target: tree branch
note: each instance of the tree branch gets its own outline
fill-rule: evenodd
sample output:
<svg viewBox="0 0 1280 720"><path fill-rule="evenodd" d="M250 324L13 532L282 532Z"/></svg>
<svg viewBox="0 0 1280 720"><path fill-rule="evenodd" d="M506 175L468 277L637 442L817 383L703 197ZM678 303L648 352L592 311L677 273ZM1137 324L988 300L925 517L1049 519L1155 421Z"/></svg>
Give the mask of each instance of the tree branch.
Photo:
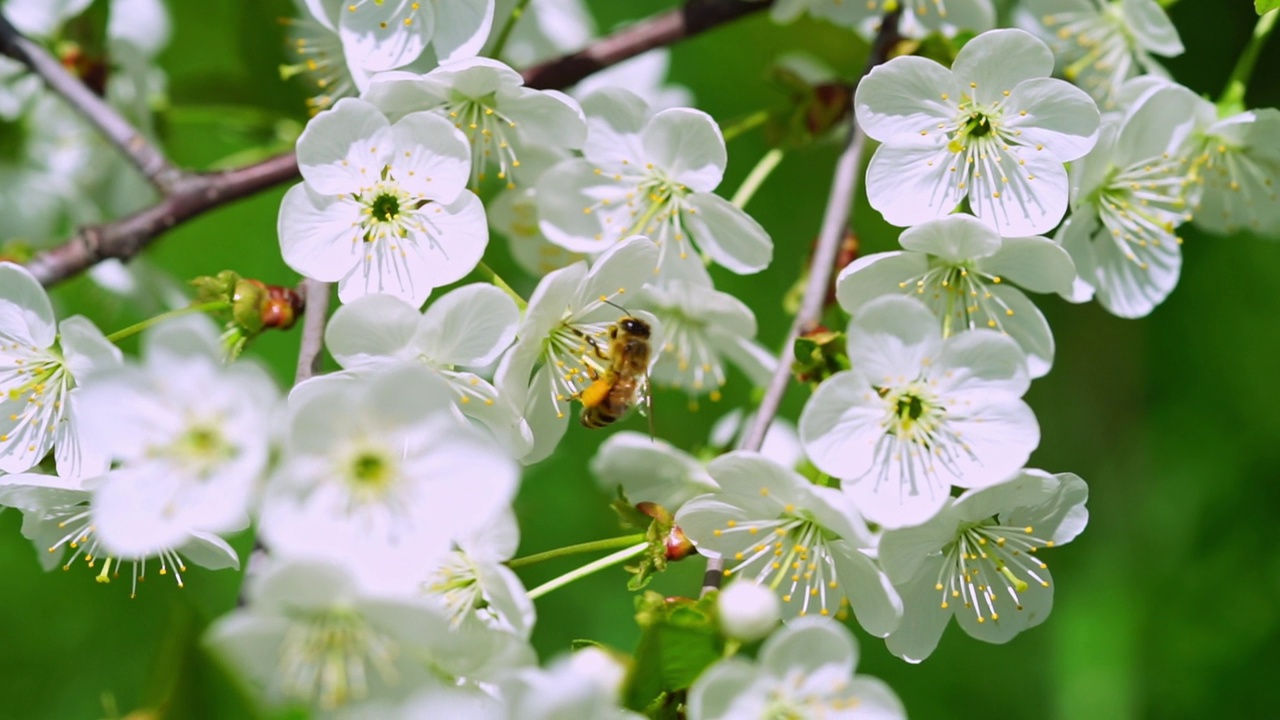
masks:
<svg viewBox="0 0 1280 720"><path fill-rule="evenodd" d="M25 38L4 16L0 14L0 52L22 63L43 80L46 85L89 121L139 169L150 183L161 193L167 195L184 177L183 171L171 164L162 152L153 145L111 106L65 69L61 63L41 46Z"/></svg>
<svg viewBox="0 0 1280 720"><path fill-rule="evenodd" d="M296 385L317 375L321 367L324 338L330 298L330 284L308 278L301 282L305 305L301 342L295 378Z"/></svg>
<svg viewBox="0 0 1280 720"><path fill-rule="evenodd" d="M157 205L110 223L85 227L63 244L39 253L26 266L45 287L67 280L106 258L127 259L137 254L164 232L205 212L277 184L298 179L297 157L290 151L255 164L220 173L186 174L172 167L160 152L150 145L113 110L58 65L44 50L24 38L0 17L0 51L20 60L44 77L49 84L113 140L166 195ZM772 5L772 0L688 0L685 6L628 27L599 40L584 50L534 66L523 73L528 86L545 89L561 89L577 82L588 75L656 47L667 45ZM156 180L163 177L166 187Z"/></svg>

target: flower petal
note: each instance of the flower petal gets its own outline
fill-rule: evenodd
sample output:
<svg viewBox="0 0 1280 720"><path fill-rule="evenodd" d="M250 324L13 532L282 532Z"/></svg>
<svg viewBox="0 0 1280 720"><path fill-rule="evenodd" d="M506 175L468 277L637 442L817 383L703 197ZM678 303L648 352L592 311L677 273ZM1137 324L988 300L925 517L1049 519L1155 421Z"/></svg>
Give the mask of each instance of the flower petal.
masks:
<svg viewBox="0 0 1280 720"><path fill-rule="evenodd" d="M970 179L969 200L973 213L985 223L996 229L1001 236L1012 237L1039 235L1050 231L1059 224L1066 212L1068 193L1068 177L1062 162L1045 147L1021 146L999 149L992 145L988 153L990 164L980 172L975 171Z"/></svg>
<svg viewBox="0 0 1280 720"><path fill-rule="evenodd" d="M441 63L479 55L490 32L493 20L495 5L492 0L430 0L435 11L436 25L430 44Z"/></svg>
<svg viewBox="0 0 1280 720"><path fill-rule="evenodd" d="M422 55L436 28L436 3L424 3L413 0L384 0L377 2L352 3L338 17L338 33L349 62L371 72L389 70L409 64Z"/></svg>
<svg viewBox="0 0 1280 720"><path fill-rule="evenodd" d="M421 327L415 338L417 347L435 361L447 365L478 367L489 365L513 342L520 317L519 310L510 296L492 285L482 284L471 284L447 293L434 301L422 317Z"/></svg>
<svg viewBox="0 0 1280 720"><path fill-rule="evenodd" d="M953 610L940 608L941 592L935 589L937 574L926 567L909 583L899 588L904 606L904 615L901 624L886 640L886 646L890 652L910 663L919 663L928 657L936 647L953 615Z"/></svg>
<svg viewBox="0 0 1280 720"><path fill-rule="evenodd" d="M405 115L390 128L395 151L387 160L391 177L406 191L419 194L442 203L451 203L462 193L470 178L470 148L463 134L447 120L431 112L419 112Z"/></svg>
<svg viewBox="0 0 1280 720"><path fill-rule="evenodd" d="M1068 293L1077 274L1070 256L1058 243L1040 236L1027 237L1004 238L999 250L993 255L983 259L979 265L984 272L1009 280L1030 291L1042 293Z"/></svg>
<svg viewBox="0 0 1280 720"><path fill-rule="evenodd" d="M885 144L876 150L867 168L866 185L868 201L890 224L905 227L940 218L950 214L965 196L953 169L960 163L958 156L943 146L902 146Z"/></svg>
<svg viewBox="0 0 1280 720"><path fill-rule="evenodd" d="M388 295L370 294L338 307L329 320L325 333L325 346L342 367L351 368L391 360L412 360L416 354L410 344L422 318L416 308L400 298Z"/></svg>
<svg viewBox="0 0 1280 720"><path fill-rule="evenodd" d="M899 626L903 615L902 601L887 577L865 553L844 542L833 543L833 549L841 548L844 552L834 552L838 575L856 619L865 631L876 637L886 637Z"/></svg>
<svg viewBox="0 0 1280 720"><path fill-rule="evenodd" d="M536 90L528 88L519 88L506 92L498 98L499 108L507 115L518 120L521 138L538 146L577 149L582 147L587 138L587 123L582 108L569 96L555 90Z"/></svg>
<svg viewBox="0 0 1280 720"><path fill-rule="evenodd" d="M951 123L954 119L961 88L950 71L935 61L913 56L903 56L876 67L857 85L854 102L858 123L868 136L883 143L925 143L931 146L945 145L945 137L935 131L939 123ZM932 134L924 136L929 140L921 140L921 132Z"/></svg>
<svg viewBox="0 0 1280 720"><path fill-rule="evenodd" d="M1070 161L1082 157L1094 147L1101 118L1096 103L1086 92L1064 81L1047 77L1023 81L1013 88L1006 102L1005 126L1017 135L1019 143L1032 146L1042 144L1061 161Z"/></svg>
<svg viewBox="0 0 1280 720"><path fill-rule="evenodd" d="M1121 0L1121 11L1128 21L1126 28L1138 39L1143 48L1160 55L1170 57L1181 55L1185 49L1176 28L1159 3L1154 0Z"/></svg>
<svg viewBox="0 0 1280 720"><path fill-rule="evenodd" d="M47 293L36 279L25 269L18 265L8 262L0 262L0 332L18 341L43 349L52 346L56 335L55 317Z"/></svg>
<svg viewBox="0 0 1280 720"><path fill-rule="evenodd" d="M348 193L376 182L383 168L391 158L393 149L387 129L390 125L385 117L375 106L354 98L341 98L334 106L311 119L297 140L297 153L300 172L309 187L320 194L333 195Z"/></svg>
<svg viewBox="0 0 1280 720"><path fill-rule="evenodd" d="M985 104L1000 102L1023 81L1038 78L1047 78L1054 70L1054 56L1046 44L1028 32L1016 29L998 29L982 33L962 47L951 67L955 79L968 88L968 92L979 102Z"/></svg>
<svg viewBox="0 0 1280 720"><path fill-rule="evenodd" d="M803 677L831 665L842 676L852 675L858 661L858 649L851 633L843 627L824 618L797 618L766 640L760 650L759 664L767 673L780 678Z"/></svg>
<svg viewBox="0 0 1280 720"><path fill-rule="evenodd" d="M749 215L725 199L710 193L691 193L686 199L688 209L681 213L681 219L693 242L716 263L738 274L749 274L761 271L772 261L773 245L768 233Z"/></svg>
<svg viewBox="0 0 1280 720"><path fill-rule="evenodd" d="M899 236L899 241L905 249L936 256L949 262L958 263L989 256L996 252L1001 246L1000 236L984 223L967 214L956 214L908 228Z"/></svg>
<svg viewBox="0 0 1280 720"><path fill-rule="evenodd" d="M659 112L649 119L642 132L642 140L646 160L662 170L672 181L677 182L696 192L711 192L720 184L728 161L723 137L718 126L712 118L704 112L688 108L673 108Z"/></svg>
<svg viewBox="0 0 1280 720"><path fill-rule="evenodd" d="M360 207L349 200L323 196L314 191L305 183L299 183L287 191L282 201L277 226L283 258L290 267L304 276L327 282L341 280L359 262L364 244L357 228L360 218Z"/></svg>
<svg viewBox="0 0 1280 720"><path fill-rule="evenodd" d="M836 284L836 295L842 309L854 316L865 304L881 296L916 292L915 284L906 284L925 274L929 267L928 258L923 253L913 252L891 251L870 254L858 258L841 272Z"/></svg>

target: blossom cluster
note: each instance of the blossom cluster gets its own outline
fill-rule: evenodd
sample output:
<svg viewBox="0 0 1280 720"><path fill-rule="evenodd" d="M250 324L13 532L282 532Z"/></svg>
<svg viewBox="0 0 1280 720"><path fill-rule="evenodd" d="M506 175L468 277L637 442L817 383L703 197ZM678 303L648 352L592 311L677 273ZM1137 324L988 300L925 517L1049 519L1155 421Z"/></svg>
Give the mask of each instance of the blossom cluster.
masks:
<svg viewBox="0 0 1280 720"><path fill-rule="evenodd" d="M722 128L680 89L660 85L666 58L650 56L627 77L563 92L531 88L508 61L526 65L586 41L593 31L584 8L569 2L496 3L492 0L298 0L289 47L317 91L295 148L301 180L283 195L276 226L282 259L303 278L336 284L339 301L322 338L338 369L283 389L252 359L228 358L217 326L188 307L147 322L136 359L116 346L133 328L107 336L85 317L58 318L46 291L22 265L0 261L0 506L17 508L46 568L87 565L102 584L123 576L134 594L151 571L182 584L189 564L215 569L247 567L242 605L211 626L205 642L265 702L347 717L620 718L635 716L622 694L636 668L595 647L541 667L530 641L543 588L528 590L512 568L521 533L513 505L525 467L552 457L577 414L591 428L647 408L649 383L717 401L732 371L763 387L781 362L759 344L753 308L715 286L714 274L754 275L771 264L775 245L765 227L720 193L729 156ZM948 65L910 54L879 64L858 83L850 105L858 130L879 143L866 168L866 199L899 233L900 250L864 255L844 266L834 283L838 367L802 377L814 385L796 424L775 420L760 447L738 446L751 415L726 413L702 448L622 431L608 436L589 466L604 488L655 519L653 526L723 567L725 586L714 608L725 655L761 639L755 661L725 656L680 690L687 717L905 717L902 703L880 680L854 675L858 649L843 622L852 620L909 663L929 657L952 619L972 638L1001 644L1048 618L1055 588L1042 551L1068 543L1086 528L1088 487L1078 476L1029 467L1041 430L1024 394L1054 366L1054 335L1027 291L1098 303L1120 317L1146 316L1174 290L1181 262L1179 225L1280 235L1278 111L1218 107L1164 76L1152 56L1181 53L1176 31L1155 0L1025 0L1013 28L998 28L990 0L850 2L779 0L770 11L778 23L806 14L866 32L893 21L906 36L976 32ZM15 69L0 64L0 119L52 133L55 102ZM526 301L486 266L491 230L507 238L515 261L540 279ZM49 36L61 20L11 0L5 12L29 34ZM5 172L89 178L89 158L38 157L71 165L0 167ZM247 559L230 544L251 529L260 551ZM36 207L11 216L49 222L59 214ZM0 192L0 216L20 202ZM85 8L62 2L67 18Z"/></svg>

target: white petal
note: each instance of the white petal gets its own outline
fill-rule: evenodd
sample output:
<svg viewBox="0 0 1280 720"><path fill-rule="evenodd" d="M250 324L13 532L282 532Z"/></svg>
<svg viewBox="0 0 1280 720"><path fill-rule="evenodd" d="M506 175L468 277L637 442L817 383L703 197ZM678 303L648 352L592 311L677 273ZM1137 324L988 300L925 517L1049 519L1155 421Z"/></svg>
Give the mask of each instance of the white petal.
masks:
<svg viewBox="0 0 1280 720"><path fill-rule="evenodd" d="M946 216L954 210L966 193L959 188L960 180L952 169L964 161L945 147L886 145L877 148L868 166L866 178L868 202L891 224L906 227Z"/></svg>
<svg viewBox="0 0 1280 720"><path fill-rule="evenodd" d="M1041 143L1061 161L1070 161L1082 157L1095 146L1101 116L1095 102L1086 92L1064 81L1050 78L1038 78L1021 82L1012 90L1007 102L1005 126L1015 132L1020 131L1018 138L1019 143L1033 146Z"/></svg>
<svg viewBox="0 0 1280 720"><path fill-rule="evenodd" d="M537 372L530 386L528 402L525 407L525 417L534 436L534 446L526 456L520 459L527 465L543 460L553 452L567 430L569 419L568 414L558 408L552 396L551 383L549 375L554 370L544 365Z"/></svg>
<svg viewBox="0 0 1280 720"><path fill-rule="evenodd" d="M886 645L890 652L911 663L919 663L928 657L936 647L953 614L953 610L940 608L942 593L935 589L937 574L930 568L925 568L910 583L899 588L904 604L904 616L899 628L887 638Z"/></svg>
<svg viewBox="0 0 1280 720"><path fill-rule="evenodd" d="M338 34L342 41L344 52L352 62L371 72L388 70L409 64L420 56L431 39L436 25L435 3L424 3L413 0L384 0L380 2L351 3L339 16Z"/></svg>
<svg viewBox="0 0 1280 720"><path fill-rule="evenodd" d="M1182 262L1180 247L1172 235L1164 237L1158 245L1149 241L1142 245L1115 240L1105 227L1101 225L1092 245L1096 260L1095 281L1098 302L1109 311L1120 317L1133 318L1146 316L1171 293L1178 281Z"/></svg>
<svg viewBox="0 0 1280 720"><path fill-rule="evenodd" d="M575 312L590 304L598 304L599 297L621 294L624 302L630 296L638 293L645 283L652 279L658 260L658 249L649 239L642 236L634 236L616 244L600 256L593 265L574 302ZM616 313L616 309L611 309L611 314Z"/></svg>
<svg viewBox="0 0 1280 720"><path fill-rule="evenodd" d="M444 364L477 367L489 365L513 342L520 318L519 311L514 302L504 291L488 284L471 284L447 293L434 301L423 316L421 328L416 338L416 345L436 361Z"/></svg>
<svg viewBox="0 0 1280 720"><path fill-rule="evenodd" d="M1015 29L1000 29L981 33L961 49L952 65L952 72L957 80L969 87L969 91L981 104L1003 101L1005 92L1011 92L1020 82L1031 79L1048 77L1054 69L1053 55L1047 45L1029 33Z"/></svg>
<svg viewBox="0 0 1280 720"><path fill-rule="evenodd" d="M97 326L83 316L77 315L65 319L59 325L59 345L62 350L66 365L78 382L95 372L117 367L122 364L122 354L119 348L108 340Z"/></svg>
<svg viewBox="0 0 1280 720"><path fill-rule="evenodd" d="M970 215L956 214L908 228L899 236L899 241L905 249L936 256L954 263L990 256L1001 247L1001 238L989 227Z"/></svg>
<svg viewBox="0 0 1280 720"><path fill-rule="evenodd" d="M1041 585L1031 578L1027 578L1028 588L1018 594L1021 609L1015 608L1010 597L998 595L994 605L1000 618L993 620L984 609L985 621L979 623L974 611L958 606L954 612L958 623L970 636L985 642L1000 644L1008 642L1021 632L1045 621L1052 610L1053 602L1052 576L1047 568L1037 568L1036 573L1048 583L1047 587Z"/></svg>
<svg viewBox="0 0 1280 720"><path fill-rule="evenodd" d="M1067 209L1068 177L1061 161L1046 148L1040 150L1033 146L1016 146L1009 151L997 150L993 144L988 152L991 159L999 158L999 162L993 162L980 174L972 175L968 199L975 215L1006 237L1032 236L1049 232L1061 221Z"/></svg>
<svg viewBox="0 0 1280 720"><path fill-rule="evenodd" d="M1030 291L1042 293L1068 293L1076 275L1075 266L1070 256L1060 245L1042 236L1027 237L1005 238L998 251L993 256L983 259L979 265L984 272L1009 280Z"/></svg>
<svg viewBox="0 0 1280 720"><path fill-rule="evenodd" d="M1024 368L1025 356L1013 340L993 330L980 328L948 337L927 373L931 380L935 381L938 391L945 394L954 390L1008 393L1015 397L1023 395L1030 385Z"/></svg>
<svg viewBox="0 0 1280 720"><path fill-rule="evenodd" d="M598 175L594 166L585 159L571 159L558 164L544 172L537 182L536 197L539 227L548 240L571 251L589 253L600 252L612 245L628 231L634 220L626 195L634 190L634 186L606 175Z"/></svg>
<svg viewBox="0 0 1280 720"><path fill-rule="evenodd" d="M387 130L389 122L375 106L354 98L341 98L334 106L311 119L298 139L297 150L299 169L306 183L319 194L332 195L352 192L377 180L383 167L391 158L393 150Z"/></svg>
<svg viewBox="0 0 1280 720"><path fill-rule="evenodd" d="M55 317L47 293L28 271L14 263L0 262L0 310L8 304L11 310L0 313L0 332L20 341L42 349L52 346L56 333Z"/></svg>
<svg viewBox="0 0 1280 720"><path fill-rule="evenodd" d="M836 295L841 308L852 315L856 315L862 306L874 299L885 295L915 292L915 285L904 284L923 275L928 269L928 259L925 254L914 252L892 251L869 254L858 258L841 272L836 284Z"/></svg>
<svg viewBox="0 0 1280 720"><path fill-rule="evenodd" d="M936 577L940 558L938 554L947 544L954 541L959 522L952 507L953 501L948 500L943 510L927 521L919 525L888 530L881 536L878 548L878 556L885 573L895 585L903 585L919 574L924 567L926 574Z"/></svg>
<svg viewBox="0 0 1280 720"><path fill-rule="evenodd" d="M92 509L95 535L109 553L129 557L146 557L183 544L193 528L190 512L176 512L172 504L180 488L180 478L161 467L145 465L117 470L108 475L94 494Z"/></svg>
<svg viewBox="0 0 1280 720"><path fill-rule="evenodd" d="M327 282L341 280L359 262L364 244L359 231L360 207L349 200L322 196L310 189L306 183L299 183L286 192L282 202L277 226L283 258L290 267L304 276Z"/></svg>
<svg viewBox="0 0 1280 720"><path fill-rule="evenodd" d="M429 198L446 204L454 201L463 191L470 177L470 150L464 135L447 120L429 111L405 115L390 128L396 152L388 158L391 175L401 187L412 193L419 193Z"/></svg>
<svg viewBox="0 0 1280 720"><path fill-rule="evenodd" d="M922 143L921 132L934 134L927 142L932 145L945 144L944 136L935 133L937 124L952 122L962 89L949 70L936 62L920 57L906 56L896 58L876 67L858 84L854 101L858 123L869 137L884 143Z"/></svg>
<svg viewBox="0 0 1280 720"><path fill-rule="evenodd" d="M1055 345L1050 326L1041 311L1017 288L1006 286L988 286L989 290L1006 310L1005 315L999 318L1000 329L1015 341L1026 355L1028 375L1033 380L1047 374L1053 363Z"/></svg>
<svg viewBox="0 0 1280 720"><path fill-rule="evenodd" d="M374 105L393 123L411 113L432 110L447 102L449 89L440 87L435 83L426 82L424 76L408 71L389 71L376 74L360 95L361 99Z"/></svg>
<svg viewBox="0 0 1280 720"><path fill-rule="evenodd" d="M866 380L857 373L843 372L830 377L818 387L805 405L799 421L799 432L806 453L815 466L824 472L843 479L861 478L871 467L875 443L885 433L880 424L884 414L882 409L870 403L877 397Z"/></svg>
<svg viewBox="0 0 1280 720"><path fill-rule="evenodd" d="M826 666L833 666L841 675L852 675L858 661L858 649L851 633L844 627L825 618L798 618L766 640L760 651L759 664L766 672L781 679L798 675L804 677Z"/></svg>
<svg viewBox="0 0 1280 720"><path fill-rule="evenodd" d="M687 708L690 720L729 720L740 715L743 705L754 699L753 695L764 695L764 690L757 681L757 671L746 661L734 657L715 663L698 676L689 692ZM761 711L765 708L766 698L760 696L758 704Z"/></svg>
<svg viewBox="0 0 1280 720"><path fill-rule="evenodd" d="M583 151L584 157L593 164L615 169L624 161L641 167L645 152L641 134L645 127L649 112L648 105L642 98L623 88L604 88L582 98L582 108L587 117L588 135Z"/></svg>
<svg viewBox="0 0 1280 720"><path fill-rule="evenodd" d="M1052 541L1056 546L1070 542L1083 531L1088 521L1089 513L1085 506L1088 496L1088 488L1082 479L1072 473L1061 473L1051 476L1040 471L1029 470L1024 474L1040 479L1044 488L1050 493L1050 497L1035 507L1021 508L1002 513L1001 522L1015 526L1031 525L1039 537Z"/></svg>
<svg viewBox="0 0 1280 720"><path fill-rule="evenodd" d="M849 359L854 370L873 383L892 382L894 378L914 379L942 346L941 330L937 319L925 305L913 298L892 295L879 298L867 304L855 315L848 328Z"/></svg>
<svg viewBox="0 0 1280 720"><path fill-rule="evenodd" d="M1180 56L1185 50L1176 28L1159 3L1154 0L1121 0L1121 9L1128 22L1126 29L1133 33L1144 48L1157 54L1168 57Z"/></svg>
<svg viewBox="0 0 1280 720"><path fill-rule="evenodd" d="M338 307L331 317L325 331L325 346L343 368L351 368L391 359L412 360L415 354L410 345L422 318L416 308L403 300L389 295L370 294Z"/></svg>
<svg viewBox="0 0 1280 720"><path fill-rule="evenodd" d="M711 192L720 184L727 161L727 154L720 128L711 117L702 111L686 108L674 108L656 113L647 123L642 133L642 140L646 159L664 172L673 181L681 184L696 192Z"/></svg>
<svg viewBox="0 0 1280 720"><path fill-rule="evenodd" d="M773 245L768 233L749 215L725 199L710 193L693 193L685 198L689 209L681 214L681 219L692 240L716 263L738 274L750 274L764 269L772 261Z"/></svg>
<svg viewBox="0 0 1280 720"><path fill-rule="evenodd" d="M643 434L623 431L612 435L602 444L591 462L591 472L612 496L612 489L621 486L631 502L653 502L673 512L694 496L716 491L720 488L694 458L662 440L654 440Z"/></svg>
<svg viewBox="0 0 1280 720"><path fill-rule="evenodd" d="M587 127L585 115L576 101L561 92L550 90L543 91L520 87L499 97L499 107L503 113L517 120L521 137L539 146L574 149L581 148L586 141Z"/></svg>
<svg viewBox="0 0 1280 720"><path fill-rule="evenodd" d="M903 614L902 601L886 576L866 554L848 545L843 552L837 553L835 557L841 585L850 601L850 605L859 624L870 634L877 637L885 637L895 630L901 622Z"/></svg>
<svg viewBox="0 0 1280 720"><path fill-rule="evenodd" d="M996 483L1009 477L1024 465L1040 439L1039 426L1031 409L1020 399L993 400L984 398L982 391L965 395L956 395L957 406L964 406L967 417L949 421L949 426L965 443L967 452L957 452L948 474L950 483L959 487L980 487Z"/></svg>
<svg viewBox="0 0 1280 720"><path fill-rule="evenodd" d="M495 3L491 0L431 0L431 5L435 8L436 24L434 35L431 39L432 47L441 63L474 56L480 52L489 34L493 20Z"/></svg>

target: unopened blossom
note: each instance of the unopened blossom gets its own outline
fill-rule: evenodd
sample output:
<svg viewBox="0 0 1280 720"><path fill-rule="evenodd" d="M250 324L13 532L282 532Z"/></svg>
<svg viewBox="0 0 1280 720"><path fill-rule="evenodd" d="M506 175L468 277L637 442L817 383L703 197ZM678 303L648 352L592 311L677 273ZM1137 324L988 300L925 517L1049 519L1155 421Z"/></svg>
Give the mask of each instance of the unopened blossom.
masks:
<svg viewBox="0 0 1280 720"><path fill-rule="evenodd" d="M139 582L145 581L150 567L160 577L171 576L179 588L184 585L183 575L190 563L214 570L239 567L239 559L234 549L215 534L193 531L176 545L156 548L154 552L141 556L115 554L99 541L95 516L93 488L100 484L95 480L88 481L34 473L0 475L0 507L12 507L23 513L22 534L34 544L40 563L46 571L58 568L67 571L81 563L93 572L96 582L105 584L119 578L122 568L127 565L131 597L136 596Z"/></svg>
<svg viewBox="0 0 1280 720"><path fill-rule="evenodd" d="M22 472L37 465L53 448L59 475L71 478L91 477L108 469L108 450L85 439L85 426L80 414L81 384L87 376L120 365L121 354L88 319L76 315L57 323L48 296L37 280L18 265L0 261L0 472Z"/></svg>
<svg viewBox="0 0 1280 720"><path fill-rule="evenodd" d="M842 489L866 518L888 528L922 523L943 507L952 487L981 487L1002 481L1022 466L1039 441L1039 427L1031 410L1021 398L1029 386L1025 357L1015 341L991 329L976 329L944 338L939 321L920 301L907 297L885 296L865 305L848 325L847 340L851 370L837 373L822 383L807 402L800 419L800 436L809 457L818 469L842 480Z"/></svg>
<svg viewBox="0 0 1280 720"><path fill-rule="evenodd" d="M321 562L272 559L265 571L249 580L247 605L219 619L208 631L204 640L229 666L245 676L270 705L300 702L322 711L359 707L360 703L404 698L421 687L443 682L460 683L467 679L466 669L484 664L492 654L504 648L491 642L492 633L457 633L441 609L427 600L373 598L340 566ZM511 668L527 664L533 655L530 651L511 658Z"/></svg>
<svg viewBox="0 0 1280 720"><path fill-rule="evenodd" d="M887 580L867 553L875 543L849 499L838 490L811 484L805 478L753 452L737 451L716 458L707 467L720 490L688 501L675 516L675 522L703 556L725 559L725 575L768 587L781 597L784 617L818 616L847 617L849 606L866 632L883 637L897 626L902 606Z"/></svg>
<svg viewBox="0 0 1280 720"><path fill-rule="evenodd" d="M1187 177L1189 140L1197 128L1209 125L1213 108L1181 85L1163 84L1141 96L1123 117L1109 119L1104 125L1097 148L1072 166L1073 213L1057 237L1077 265L1078 279L1068 299L1084 302L1093 297L1111 313L1128 318L1146 316L1171 293L1178 280L1182 260L1177 226L1190 219L1197 188Z"/></svg>
<svg viewBox="0 0 1280 720"><path fill-rule="evenodd" d="M1167 75L1151 54L1172 57L1180 55L1185 50L1176 29L1157 0L1025 0L1023 7L1053 51L1062 75L1087 91L1105 110L1116 107L1118 93L1126 81L1133 77L1145 74Z"/></svg>
<svg viewBox="0 0 1280 720"><path fill-rule="evenodd" d="M1239 113L1214 122L1197 134L1194 140L1200 151L1191 158L1192 177L1201 184L1198 201L1193 210L1195 225L1220 234L1231 234L1243 229L1272 237L1280 235L1280 197L1277 190L1280 182L1280 109L1260 108Z"/></svg>
<svg viewBox="0 0 1280 720"><path fill-rule="evenodd" d="M841 273L837 281L837 296L842 308L854 316L869 301L887 294L908 294L922 300L942 322L944 336L978 328L993 328L1015 339L1026 354L1032 379L1048 373L1054 357L1054 341L1046 318L1014 283L1034 292L1068 293L1077 274L1070 257L1056 242L1043 237L1001 238L994 230L969 215L959 214L911 227L899 236L904 251L877 253L858 258Z"/></svg>
<svg viewBox="0 0 1280 720"><path fill-rule="evenodd" d="M755 340L757 328L754 314L747 305L731 295L718 291L707 285L681 280L673 280L659 285L647 285L640 294L635 306L651 311L664 326L664 340L662 356L653 368L652 378L655 383L683 390L692 397L708 394L714 402L721 398L720 388L726 384L725 359L737 365L755 386L766 385L776 365L776 357Z"/></svg>
<svg viewBox="0 0 1280 720"><path fill-rule="evenodd" d="M481 201L465 188L469 171L469 152L465 138L451 124L430 112L411 113L391 124L376 106L348 97L311 120L297 142L297 151L303 182L287 191L277 223L284 260L295 270L314 279L339 283L339 297L345 302L370 293L392 294L420 306L434 287L456 282L476 267L488 242L488 230Z"/></svg>
<svg viewBox="0 0 1280 720"><path fill-rule="evenodd" d="M424 313L393 295L367 295L337 309L326 327L325 346L341 366L356 373L406 362L417 362L448 381L456 397L455 412L482 423L516 458L527 452L533 442L529 429L508 397L501 396L490 382L469 369L492 365L514 340L520 314L513 300L504 292L488 284L469 284L436 298Z"/></svg>
<svg viewBox="0 0 1280 720"><path fill-rule="evenodd" d="M534 436L534 449L521 460L528 464L543 459L552 452L567 429L571 404L609 365L608 329L625 314L622 309L645 283L653 279L658 260L658 248L647 238L636 236L615 244L597 258L590 268L583 261L548 274L536 287L517 333L517 341L501 361L494 379L500 393L510 397L527 421ZM661 331L655 318L651 323L651 344L655 352L661 348Z"/></svg>
<svg viewBox="0 0 1280 720"><path fill-rule="evenodd" d="M895 10L902 10L902 22L920 26L925 32L956 28L980 32L991 29L995 23L995 12L990 0L779 0L770 10L772 19L780 24L792 22L805 12L811 15L845 27L857 27L867 21L873 21Z"/></svg>
<svg viewBox="0 0 1280 720"><path fill-rule="evenodd" d="M582 110L572 98L558 91L527 88L520 74L501 62L484 57L472 57L444 64L423 75L401 72L380 74L362 96L394 120L413 112L430 111L452 123L469 140L471 162L470 185L478 189L490 171L510 189L537 178L522 169L521 159L529 148L536 147L553 151L579 149L586 139L587 127Z"/></svg>
<svg viewBox="0 0 1280 720"><path fill-rule="evenodd" d="M598 254L626 237L641 233L653 239L661 251L661 280L683 279L709 285L703 256L737 274L760 272L772 259L772 240L753 218L713 192L721 181L728 160L723 138L717 123L704 112L688 108L673 108L653 113L641 98L620 88L610 88L583 99L589 130L582 158L567 160L546 171L538 181L537 203L540 226L548 239L572 251Z"/></svg>
<svg viewBox="0 0 1280 720"><path fill-rule="evenodd" d="M773 591L759 584L748 581L735 581L719 592L716 602L719 623L722 630L727 637L746 642L752 642L765 638L775 629L781 618L781 607L779 598Z"/></svg>
<svg viewBox="0 0 1280 720"><path fill-rule="evenodd" d="M690 689L688 707L689 720L736 720L742 718L822 718L832 720L899 720L907 717L902 703L888 686L877 678L854 674L859 655L856 640L847 628L826 618L800 618L789 623L765 641L755 663L736 657L719 661L701 674Z"/></svg>
<svg viewBox="0 0 1280 720"><path fill-rule="evenodd" d="M1072 541L1087 525L1087 485L1070 472L1052 475L1039 470L1024 470L1008 481L982 489L967 491L957 499L948 498L942 511L920 526L886 531L880 542L880 562L902 595L905 608L902 624L887 639L888 650L910 662L920 662L931 654L953 616L968 635L990 643L1006 643L1017 634L1046 620L1053 604L1053 579L1040 551Z"/></svg>
<svg viewBox="0 0 1280 720"><path fill-rule="evenodd" d="M112 554L146 557L164 548L180 546L192 532L226 533L247 527L252 502L265 475L273 440L272 423L280 393L263 368L250 362L223 364L217 329L206 317L190 316L164 321L144 336L142 362L95 374L84 385L80 408L91 441L108 454L114 465L95 488L93 515L97 537Z"/></svg>
<svg viewBox="0 0 1280 720"><path fill-rule="evenodd" d="M1100 111L1086 93L1064 81L1050 78L1054 59L1046 44L1021 30L991 30L980 35L961 48L950 70L927 58L908 56L895 58L871 71L854 93L857 119L867 135L881 143L867 169L868 200L892 225L909 226L948 215L966 198L974 215L1004 236L1030 236L1048 232L1060 222L1067 208L1067 173L1063 164L1087 153L1095 143Z"/></svg>
<svg viewBox="0 0 1280 720"><path fill-rule="evenodd" d="M454 540L484 524L511 501L518 477L514 461L486 435L460 422L452 410L456 397L449 383L417 363L371 369L368 373L317 377L295 388L290 398L287 434L279 465L264 494L260 521L262 541L275 556L334 562L346 568L365 591L395 597L419 596L423 568L432 566L451 550Z"/></svg>

